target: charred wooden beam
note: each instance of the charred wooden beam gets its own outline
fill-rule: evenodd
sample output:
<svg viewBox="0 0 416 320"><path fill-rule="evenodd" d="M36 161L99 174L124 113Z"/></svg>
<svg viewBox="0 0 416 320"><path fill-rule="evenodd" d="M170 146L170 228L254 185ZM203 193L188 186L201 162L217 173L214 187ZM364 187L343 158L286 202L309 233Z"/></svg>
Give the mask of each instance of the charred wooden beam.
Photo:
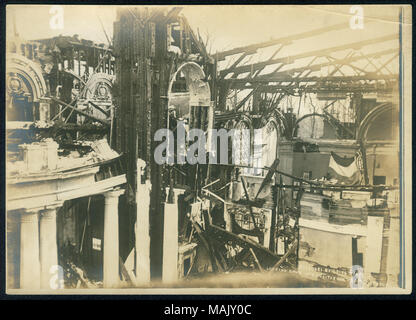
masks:
<svg viewBox="0 0 416 320"><path fill-rule="evenodd" d="M274 59L234 68L232 71L235 74L239 74L248 72L252 72L259 69L263 68L264 66L271 65L278 63L285 63L287 64L292 63L297 60L313 56L323 56L334 52L356 48L360 48L378 43L385 42L397 39L397 34L393 34L384 36L367 40L360 41L343 45L322 49L301 53L293 56L276 58ZM220 72L220 74L223 78L227 73L231 72L226 69Z"/></svg>
<svg viewBox="0 0 416 320"><path fill-rule="evenodd" d="M91 124L81 124L57 122L56 122L51 126L44 127L32 126L31 129L39 132L46 131L58 131L60 130L70 132L101 133L101 134L109 132L108 131L108 127L106 126Z"/></svg>
<svg viewBox="0 0 416 320"><path fill-rule="evenodd" d="M257 79L267 78L271 76L287 75L291 75L299 72L300 73L307 71L320 71L322 68L337 65L343 66L348 65L353 62L363 59L363 56L353 56L343 59L335 59L328 62L317 64L308 64L307 66L288 69L284 71L280 72L274 72L259 76L255 77ZM385 49L387 50L380 51L365 55L367 57L378 57L398 52L397 49ZM367 72L364 70L362 70L363 73L378 74L377 72ZM392 56L395 57L396 55ZM328 75L331 76L332 74Z"/></svg>
<svg viewBox="0 0 416 320"><path fill-rule="evenodd" d="M52 100L61 105L69 108L75 112L90 119L101 123L107 126L111 125L110 124L109 121L102 119L96 117L68 104L54 97L51 97L51 101Z"/></svg>
<svg viewBox="0 0 416 320"><path fill-rule="evenodd" d="M306 83L308 84L295 83L289 86L287 85L263 85L259 90L264 93L275 93L284 92L288 94L294 94L299 91L306 93L326 92L330 91L334 93L348 93L355 92L360 93L371 92L388 93L392 91L392 85L384 85L380 83L376 83L372 84L368 83L364 83L357 81L349 83L341 83L339 86L336 82L329 84L324 85L320 83ZM254 89L258 86L239 84L233 85L233 89ZM223 115L216 115L216 119L221 117Z"/></svg>
<svg viewBox="0 0 416 320"><path fill-rule="evenodd" d="M298 241L296 239L292 244L290 248L282 257L269 271L273 271L277 269L286 261L290 254L294 253L297 248Z"/></svg>
<svg viewBox="0 0 416 320"><path fill-rule="evenodd" d="M108 117L110 116L109 112L106 111L100 107L100 106L89 100L88 99L88 103L92 105L92 106L98 110L106 116Z"/></svg>
<svg viewBox="0 0 416 320"><path fill-rule="evenodd" d="M278 255L268 249L257 242L246 239L234 233L228 231L222 228L212 224L207 226L207 228L205 232L210 239L215 239L215 242L224 244L230 242L243 248L246 248L249 253L251 248L260 262L261 261L263 268L269 268L276 264L280 260L281 256Z"/></svg>
<svg viewBox="0 0 416 320"><path fill-rule="evenodd" d="M273 76L256 79L229 79L223 80L220 82L230 82L230 89L248 89L253 87L245 84L250 83L262 83L266 84L270 82L279 83L288 83L293 82L297 83L304 82L316 82L324 86L328 82L339 83L343 83L350 84L355 81L368 80L366 81L379 80L395 80L398 78L398 74L388 75L384 75L368 73L366 75L350 76L332 76L322 77L318 76L302 77L282 76L284 75L277 76Z"/></svg>

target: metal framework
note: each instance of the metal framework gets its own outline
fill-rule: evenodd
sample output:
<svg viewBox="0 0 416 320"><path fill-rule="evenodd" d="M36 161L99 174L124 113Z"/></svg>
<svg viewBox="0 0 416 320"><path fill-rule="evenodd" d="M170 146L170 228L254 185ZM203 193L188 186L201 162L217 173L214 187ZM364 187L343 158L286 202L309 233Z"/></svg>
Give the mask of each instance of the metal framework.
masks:
<svg viewBox="0 0 416 320"><path fill-rule="evenodd" d="M234 106L235 112L250 99L254 93L277 93L281 95L277 101L281 100L282 96L304 93L332 92L347 93L389 93L397 86L398 73L390 68L398 65L399 50L398 43L392 45L388 43L398 39L398 34L391 34L378 37L325 48L318 49L289 56L284 56L281 50L292 45L297 41L348 28L347 24L339 24L260 43L217 53L214 57L219 61L229 60L228 66L219 71L218 84L218 106L219 110L225 110L225 102L230 90L251 90L248 95ZM253 63L249 63L256 55L260 49L277 47L269 59ZM384 46L384 50L368 51L380 45ZM326 74L321 73L326 70Z"/></svg>

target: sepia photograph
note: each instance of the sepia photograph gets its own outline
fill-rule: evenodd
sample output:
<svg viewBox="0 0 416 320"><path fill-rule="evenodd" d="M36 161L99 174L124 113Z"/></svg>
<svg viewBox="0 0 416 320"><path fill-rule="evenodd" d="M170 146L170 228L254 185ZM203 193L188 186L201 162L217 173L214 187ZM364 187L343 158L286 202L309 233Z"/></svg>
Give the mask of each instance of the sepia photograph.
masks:
<svg viewBox="0 0 416 320"><path fill-rule="evenodd" d="M410 294L412 287L412 7L408 5L50 5L10 4L6 6L5 68L5 191L4 234L6 290L8 295L67 294L190 294ZM165 311L175 315L174 304Z"/></svg>

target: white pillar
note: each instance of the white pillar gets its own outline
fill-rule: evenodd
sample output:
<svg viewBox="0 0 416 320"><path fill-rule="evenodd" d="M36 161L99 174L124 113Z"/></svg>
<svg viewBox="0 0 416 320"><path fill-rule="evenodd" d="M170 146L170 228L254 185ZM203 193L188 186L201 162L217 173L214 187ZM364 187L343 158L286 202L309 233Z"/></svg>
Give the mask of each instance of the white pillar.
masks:
<svg viewBox="0 0 416 320"><path fill-rule="evenodd" d="M39 239L38 211L21 213L20 223L21 221L20 247L20 289L28 289L35 290L40 288L40 273L39 250Z"/></svg>
<svg viewBox="0 0 416 320"><path fill-rule="evenodd" d="M381 264L382 243L383 229L384 218L375 216L368 216L367 227L367 236L366 255L364 267L364 273L368 274L372 273L379 273Z"/></svg>
<svg viewBox="0 0 416 320"><path fill-rule="evenodd" d="M174 203L165 203L164 222L163 256L162 274L162 278L163 282L167 283L171 283L177 281L179 276L178 268L179 252L179 246L178 223L179 219L178 202L178 197L185 192L183 189L174 189ZM166 190L167 194L169 191L169 187Z"/></svg>
<svg viewBox="0 0 416 320"><path fill-rule="evenodd" d="M56 215L57 208L61 206L61 203L56 205L52 206L45 209L40 212L40 223L39 227L40 245L40 264L41 286L42 289L56 289L51 287L50 282L54 272L53 266L55 269L58 264L57 234Z"/></svg>
<svg viewBox="0 0 416 320"><path fill-rule="evenodd" d="M177 201L174 203L165 203L164 216L164 228L163 251L163 269L162 278L164 282L168 283L177 281L178 277L178 208Z"/></svg>
<svg viewBox="0 0 416 320"><path fill-rule="evenodd" d="M104 219L104 237L103 268L103 284L104 288L111 288L118 287L120 282L119 273L119 235L118 210L119 196L124 193L124 190L112 190L104 193L105 200Z"/></svg>
<svg viewBox="0 0 416 320"><path fill-rule="evenodd" d="M141 180L141 176L144 175L144 169L146 165L144 161L138 158L137 168L138 166L138 177L136 198L137 212L135 230L135 239L136 261L135 274L136 272L136 285L140 286L150 284L150 245L149 222L149 215L150 195L151 185L150 180L146 180L142 185Z"/></svg>

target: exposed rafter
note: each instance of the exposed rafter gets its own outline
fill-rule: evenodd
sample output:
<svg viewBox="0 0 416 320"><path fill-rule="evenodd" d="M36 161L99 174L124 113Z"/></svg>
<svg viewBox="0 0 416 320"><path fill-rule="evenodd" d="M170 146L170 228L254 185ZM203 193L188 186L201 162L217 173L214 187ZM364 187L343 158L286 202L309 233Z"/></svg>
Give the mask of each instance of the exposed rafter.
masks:
<svg viewBox="0 0 416 320"><path fill-rule="evenodd" d="M390 35L376 38L347 44L333 47L306 52L291 56L275 58L274 59L255 63L253 64L236 67L230 70L231 69L220 70L220 76L224 78L228 74L232 72L235 74L239 74L256 71L269 65L273 65L279 63L287 64L291 64L300 59L317 56L325 56L331 54L335 52L342 51L350 49L360 49L363 47L397 39L397 34L392 34Z"/></svg>

